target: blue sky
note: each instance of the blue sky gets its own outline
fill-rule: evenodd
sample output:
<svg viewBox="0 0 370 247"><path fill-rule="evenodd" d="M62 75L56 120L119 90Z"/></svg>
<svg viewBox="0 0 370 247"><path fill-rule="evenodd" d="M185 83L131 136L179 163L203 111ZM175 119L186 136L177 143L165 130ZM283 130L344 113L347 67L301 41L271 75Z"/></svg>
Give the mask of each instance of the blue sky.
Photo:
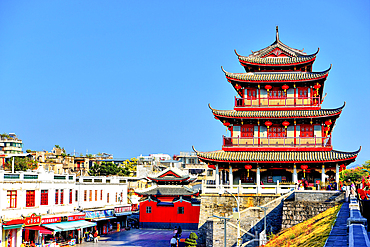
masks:
<svg viewBox="0 0 370 247"><path fill-rule="evenodd" d="M177 154L181 151L191 151L192 144L200 151L220 150L225 129L219 121L215 120L207 104L217 109L232 109L236 93L227 81L220 67L230 72L244 72L233 50L242 55L249 55L251 50L255 51L270 45L275 39L275 26L279 25L280 40L293 48L303 49L310 55L320 48L313 71L323 71L333 64L323 92L328 93L322 108L338 108L346 101L346 106L337 122L333 135L333 148L342 151L355 151L362 145L362 150L355 163L362 163L369 159L370 137L369 131L370 25L370 1L242 1L0 1L0 77L2 110L0 125L0 132L14 132L24 141L24 149L49 150L56 144L66 148L67 152L91 153L106 152L122 158L159 153Z"/></svg>

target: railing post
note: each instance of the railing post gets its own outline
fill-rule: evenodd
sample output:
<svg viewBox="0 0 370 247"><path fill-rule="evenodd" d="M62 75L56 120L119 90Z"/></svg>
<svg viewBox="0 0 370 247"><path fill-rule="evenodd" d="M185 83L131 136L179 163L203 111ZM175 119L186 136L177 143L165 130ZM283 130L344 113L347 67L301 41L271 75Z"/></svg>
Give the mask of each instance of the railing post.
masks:
<svg viewBox="0 0 370 247"><path fill-rule="evenodd" d="M239 192L238 190L239 194L241 192L242 194L242 189L241 180L239 178Z"/></svg>
<svg viewBox="0 0 370 247"><path fill-rule="evenodd" d="M279 180L277 180L276 189L276 194L279 194L280 192L279 185L280 187L279 182Z"/></svg>

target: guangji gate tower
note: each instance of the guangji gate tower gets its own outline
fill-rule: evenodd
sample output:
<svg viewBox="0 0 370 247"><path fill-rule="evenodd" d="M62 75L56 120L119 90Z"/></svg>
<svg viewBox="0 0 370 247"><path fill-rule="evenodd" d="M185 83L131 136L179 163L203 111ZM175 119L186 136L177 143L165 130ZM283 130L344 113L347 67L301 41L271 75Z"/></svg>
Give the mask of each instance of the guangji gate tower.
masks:
<svg viewBox="0 0 370 247"><path fill-rule="evenodd" d="M321 105L325 97L323 93L324 85L330 69L320 72L312 72L312 67L319 50L315 53L308 55L302 50L292 48L282 43L279 38L278 28L276 26L276 40L270 46L255 52L248 56L242 56L235 52L246 73L233 73L223 70L227 80L234 88L239 96L235 98L235 106L233 110L219 110L210 108L215 118L221 122L230 131L230 137L223 137L223 143L222 150L207 152L195 151L200 160L207 163L216 172L215 183L217 189L219 185L231 186L239 183L249 185L248 191L252 193L264 193L261 184L266 188L270 185L285 184L294 184L304 177L312 184L327 181L331 179L339 181L339 170L343 168L355 160L360 150L353 152L345 152L333 150L331 140L333 128L345 105L334 109L322 109ZM207 193L206 187L202 192Z"/></svg>

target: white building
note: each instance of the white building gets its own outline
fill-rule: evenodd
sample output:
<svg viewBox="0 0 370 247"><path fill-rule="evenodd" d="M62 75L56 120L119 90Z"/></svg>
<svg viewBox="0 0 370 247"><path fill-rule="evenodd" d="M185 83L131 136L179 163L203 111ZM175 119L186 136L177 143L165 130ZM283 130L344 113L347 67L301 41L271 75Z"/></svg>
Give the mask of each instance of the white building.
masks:
<svg viewBox="0 0 370 247"><path fill-rule="evenodd" d="M36 172L17 172L13 173L0 170L0 246L9 247L17 247L21 245L22 241L22 229L32 229L33 226L45 227L52 230L62 232L63 224L73 223L79 239L81 239L81 229L87 227L96 226L100 234L106 233L113 228L112 224L119 229L126 220L126 215L131 214L131 206L127 202L127 180L119 177L80 177L76 178L75 174L56 174L52 171L45 171L41 165ZM36 231L36 238L33 238L35 242L40 233ZM34 221L31 225L29 221ZM91 222L85 221L86 218Z"/></svg>

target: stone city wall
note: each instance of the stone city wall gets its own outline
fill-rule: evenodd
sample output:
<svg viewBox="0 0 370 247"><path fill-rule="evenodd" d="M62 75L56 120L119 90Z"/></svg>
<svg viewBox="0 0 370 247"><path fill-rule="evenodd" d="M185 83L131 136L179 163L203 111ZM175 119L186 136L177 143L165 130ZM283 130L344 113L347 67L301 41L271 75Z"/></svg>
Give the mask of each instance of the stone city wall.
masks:
<svg viewBox="0 0 370 247"><path fill-rule="evenodd" d="M208 247L213 247L224 246L224 220L222 220L212 217L213 215L225 217L230 217L232 214L233 208L237 207L235 199L230 195L208 195L202 195L202 200L199 226L199 236L198 243ZM242 230L241 235L244 243L249 236L245 234L248 231L262 230L263 222L258 223L264 216L264 211L255 207L257 206L268 205L267 213L268 229L272 230L276 233L276 229L280 230L282 210L282 199L274 200L280 197L277 195L240 195L240 203L241 219L240 226ZM226 237L227 241L227 246L232 246L236 243L237 237L237 219L230 219L227 224L227 233ZM261 225L260 229L258 229L257 225ZM254 225L256 229L251 229Z"/></svg>

